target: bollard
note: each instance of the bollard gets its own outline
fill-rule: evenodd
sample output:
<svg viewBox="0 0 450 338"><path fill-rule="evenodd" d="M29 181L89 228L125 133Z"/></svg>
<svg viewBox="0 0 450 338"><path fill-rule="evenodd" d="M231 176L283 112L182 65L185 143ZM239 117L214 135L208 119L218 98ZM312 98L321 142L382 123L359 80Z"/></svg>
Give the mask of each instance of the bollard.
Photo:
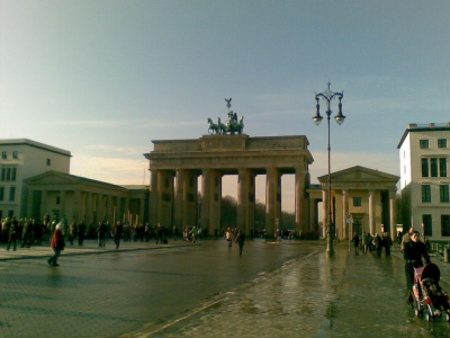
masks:
<svg viewBox="0 0 450 338"><path fill-rule="evenodd" d="M450 249L448 248L444 248L444 252L443 250L444 256L444 262L449 263L450 261L449 257L450 255Z"/></svg>

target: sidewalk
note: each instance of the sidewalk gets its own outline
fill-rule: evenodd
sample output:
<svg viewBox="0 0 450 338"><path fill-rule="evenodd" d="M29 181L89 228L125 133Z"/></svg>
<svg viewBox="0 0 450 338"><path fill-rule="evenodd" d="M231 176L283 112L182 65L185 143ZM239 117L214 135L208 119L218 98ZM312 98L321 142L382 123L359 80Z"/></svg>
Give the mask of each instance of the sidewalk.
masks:
<svg viewBox="0 0 450 338"><path fill-rule="evenodd" d="M85 255L94 254L101 254L119 251L155 250L160 249L167 249L176 247L180 247L198 245L185 242L181 239L176 240L169 240L169 244L157 244L153 241L145 242L121 241L118 251L115 247L113 240L108 240L105 247L98 247L98 244L96 240L85 240L82 247L76 243L72 246L67 243L65 249L62 253L63 256ZM3 242L0 246L0 261L10 260L29 259L49 257L53 254L52 250L49 244L36 245L29 248L21 248L18 245L15 252L11 247L9 251L6 250L6 246Z"/></svg>

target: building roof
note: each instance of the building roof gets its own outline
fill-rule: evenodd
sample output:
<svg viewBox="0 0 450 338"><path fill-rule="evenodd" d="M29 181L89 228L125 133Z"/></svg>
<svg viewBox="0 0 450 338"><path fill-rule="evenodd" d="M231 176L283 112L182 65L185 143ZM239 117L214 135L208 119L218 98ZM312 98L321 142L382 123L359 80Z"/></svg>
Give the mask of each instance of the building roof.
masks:
<svg viewBox="0 0 450 338"><path fill-rule="evenodd" d="M28 184L36 183L45 178L50 177L59 177L66 180L74 182L82 183L87 184L93 184L105 187L120 189L126 189L125 187L105 182L74 175L58 171L49 171L32 177L26 180Z"/></svg>
<svg viewBox="0 0 450 338"><path fill-rule="evenodd" d="M413 132L434 131L441 131L450 130L450 122L446 123L441 123L419 124L414 124L416 123L409 124L402 137L396 149L400 149L408 134L408 133Z"/></svg>
<svg viewBox="0 0 450 338"><path fill-rule="evenodd" d="M0 139L0 146L20 145L24 145L59 154L65 156L71 157L71 152L60 148L55 147L42 143L28 139L24 138L20 138L22 139Z"/></svg>

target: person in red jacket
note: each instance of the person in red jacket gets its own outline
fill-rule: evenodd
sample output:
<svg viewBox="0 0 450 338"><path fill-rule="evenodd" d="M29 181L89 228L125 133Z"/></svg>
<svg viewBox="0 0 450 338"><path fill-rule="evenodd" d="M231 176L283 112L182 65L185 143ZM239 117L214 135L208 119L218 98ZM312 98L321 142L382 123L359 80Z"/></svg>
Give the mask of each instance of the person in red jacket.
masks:
<svg viewBox="0 0 450 338"><path fill-rule="evenodd" d="M53 234L51 242L51 246L54 252L54 255L47 260L48 264L51 266L59 266L59 264L57 264L57 260L65 246L64 239L64 235L61 228L61 224L59 223L58 223L55 228L54 234Z"/></svg>

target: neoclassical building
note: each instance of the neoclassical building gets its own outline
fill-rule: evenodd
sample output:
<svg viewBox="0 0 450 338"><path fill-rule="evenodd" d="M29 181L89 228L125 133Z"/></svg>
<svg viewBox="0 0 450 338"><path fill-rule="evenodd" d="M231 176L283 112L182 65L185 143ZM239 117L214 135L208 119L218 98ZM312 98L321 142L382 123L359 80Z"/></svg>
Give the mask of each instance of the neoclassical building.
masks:
<svg viewBox="0 0 450 338"><path fill-rule="evenodd" d="M64 218L69 222L79 222L83 221L87 224L95 224L104 219L113 225L116 221L129 222L133 224L144 223L148 218L148 187L142 186L120 186L56 171L49 171L26 180L27 194L27 210L26 215L38 219L42 219L44 215L54 216L59 219Z"/></svg>
<svg viewBox="0 0 450 338"><path fill-rule="evenodd" d="M331 173L331 202L327 201L327 175L319 177L320 187L311 187L308 191L313 225L318 223L317 216L319 214L317 208L318 202L322 202L322 224L326 224L327 203L331 203L332 217L332 222L335 226L336 236L340 239L349 239L354 231L361 235L364 231L371 234L383 232L389 232L392 239L396 238L396 185L400 177L360 166L357 166Z"/></svg>

